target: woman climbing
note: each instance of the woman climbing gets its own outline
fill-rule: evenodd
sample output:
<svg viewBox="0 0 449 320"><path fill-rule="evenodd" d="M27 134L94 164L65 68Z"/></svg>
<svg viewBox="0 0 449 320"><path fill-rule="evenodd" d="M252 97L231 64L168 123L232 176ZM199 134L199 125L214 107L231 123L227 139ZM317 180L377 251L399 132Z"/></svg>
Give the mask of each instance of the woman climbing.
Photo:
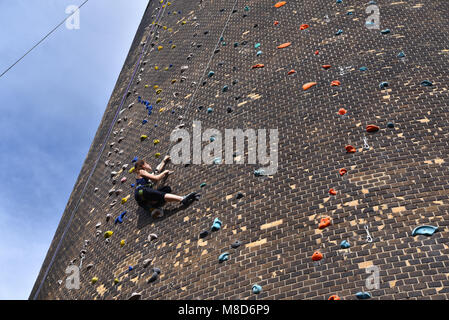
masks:
<svg viewBox="0 0 449 320"><path fill-rule="evenodd" d="M156 184L174 172L167 170L162 171L167 162L170 161L170 157L166 156L161 163L157 166L155 171L153 173L151 166L143 160L138 160L135 164L135 171L137 176L136 181L135 199L140 207L144 208L146 210L158 209L163 206L167 202L179 202L186 206L196 200L199 200L199 194L193 192L183 197L171 193L171 188L168 186L164 186L155 190ZM153 218L161 217L163 214L162 210L153 210Z"/></svg>

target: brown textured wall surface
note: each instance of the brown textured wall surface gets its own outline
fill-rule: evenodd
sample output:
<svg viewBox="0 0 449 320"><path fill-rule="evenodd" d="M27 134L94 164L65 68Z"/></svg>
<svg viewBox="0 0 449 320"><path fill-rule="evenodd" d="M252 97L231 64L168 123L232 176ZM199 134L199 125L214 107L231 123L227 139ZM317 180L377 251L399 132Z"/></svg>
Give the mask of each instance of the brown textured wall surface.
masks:
<svg viewBox="0 0 449 320"><path fill-rule="evenodd" d="M370 292L373 299L449 299L448 217L449 200L448 139L449 2L444 0L376 1L380 11L380 30L371 30L365 27L367 1L345 0L338 5L335 0L287 1L286 5L276 9L272 0L222 0L186 1L174 0L163 7L159 1L150 1L100 125L30 297L40 299L128 299L134 291L141 293L143 299L327 299L335 293L342 299L357 299L355 294L360 291ZM166 216L155 220L135 203L133 192L134 174L128 173L133 157L145 158L155 167L158 162L154 153L166 154L171 146L170 133L181 122L191 131L193 120L202 121L203 132L206 128L279 129L279 169L273 176L256 177L253 172L261 165L167 165L176 172L166 180L178 195L201 189L202 199L182 211L172 204L166 206ZM65 286L65 270L72 260L79 266L81 249L86 250L81 270L81 289L68 291ZM366 268L373 265L380 269L380 289L365 288ZM412 230L419 225L434 225L440 230L431 236L411 236ZM143 49L145 53L117 119L116 114ZM199 233L210 228L216 217L223 222L222 229L200 240ZM73 218L41 288L37 292L73 211ZM161 269L159 280L148 284L153 266ZM105 148L84 192L82 191L104 143ZM322 230L317 228L322 217L331 217L332 225ZM138 100L139 96L151 103L153 110L151 116ZM325 257L318 263L313 262L311 256L318 249ZM122 224L114 224L114 219L126 209L127 213ZM378 133L366 133L368 123L380 126ZM250 288L257 283L263 287L263 292L255 296ZM102 235L107 229L114 232L108 244ZM219 264L218 256L229 251L229 260ZM304 92L302 85L313 80L317 85ZM356 147L357 153L345 153L348 143ZM341 240L350 241L350 249L340 249ZM243 243L237 250L229 247L237 239ZM124 192L109 196L108 191L113 187ZM340 108L348 110L346 118L337 115ZM374 241L366 242L366 225ZM291 41L291 46L279 50L276 46ZM362 149L364 135L371 149ZM148 241L149 233L157 234L158 240ZM152 264L145 268L142 261L152 258ZM128 194L131 198L123 205L119 201ZM339 168L345 168L349 171L341 178ZM379 83L387 81L389 86L380 90ZM332 80L340 80L341 86L331 86ZM423 80L432 81L432 86L420 85ZM336 196L329 195L330 187L338 191ZM309 28L300 31L301 24L309 24ZM252 69L259 62L265 68ZM387 128L387 122L394 122L394 128ZM403 59L396 56L402 51L406 54ZM92 277L98 277L98 282L91 284ZM155 84L163 91L156 94ZM236 200L238 191L245 196ZM98 221L101 234L96 236ZM143 133L149 138L139 141ZM112 132L105 142L111 124ZM230 90L221 92L226 84ZM112 178L111 171L120 172ZM107 223L106 214L113 216ZM332 65L326 71L322 65Z"/></svg>

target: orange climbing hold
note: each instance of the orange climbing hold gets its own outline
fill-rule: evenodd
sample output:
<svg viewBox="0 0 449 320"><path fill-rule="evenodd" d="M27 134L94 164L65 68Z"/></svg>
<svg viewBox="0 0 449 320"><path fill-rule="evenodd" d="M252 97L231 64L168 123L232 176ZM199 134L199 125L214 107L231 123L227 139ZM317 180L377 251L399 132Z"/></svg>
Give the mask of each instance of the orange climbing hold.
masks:
<svg viewBox="0 0 449 320"><path fill-rule="evenodd" d="M291 42L286 42L288 43L284 43L278 46L277 48L280 49L288 47L291 45Z"/></svg>
<svg viewBox="0 0 449 320"><path fill-rule="evenodd" d="M274 24L275 26L279 24L279 21L274 21Z"/></svg>
<svg viewBox="0 0 449 320"><path fill-rule="evenodd" d="M337 193L337 191L335 191L332 187L329 191L329 194L334 195L338 194Z"/></svg>
<svg viewBox="0 0 449 320"><path fill-rule="evenodd" d="M353 146L349 145L348 144L345 148L348 153L355 153L356 151L356 150Z"/></svg>
<svg viewBox="0 0 449 320"><path fill-rule="evenodd" d="M322 68L326 69L326 70L332 67L330 66L332 65L322 65Z"/></svg>
<svg viewBox="0 0 449 320"><path fill-rule="evenodd" d="M309 89L317 84L316 82L311 82L307 83L303 85L303 89L304 91Z"/></svg>
<svg viewBox="0 0 449 320"><path fill-rule="evenodd" d="M304 30L310 27L309 26L308 24L303 24L300 26L300 30Z"/></svg>
<svg viewBox="0 0 449 320"><path fill-rule="evenodd" d="M342 176L347 173L347 169L343 168L342 167L339 171L340 176Z"/></svg>
<svg viewBox="0 0 449 320"><path fill-rule="evenodd" d="M334 295L330 296L328 300L341 300L339 296L337 295Z"/></svg>
<svg viewBox="0 0 449 320"><path fill-rule="evenodd" d="M381 129L378 126L374 125L368 125L366 128L367 132L376 132Z"/></svg>
<svg viewBox="0 0 449 320"><path fill-rule="evenodd" d="M252 69L257 68L263 68L264 66L264 64L255 64L257 65L253 65L252 68Z"/></svg>
<svg viewBox="0 0 449 320"><path fill-rule="evenodd" d="M331 86L340 86L341 85L340 81L336 80L335 80L331 82Z"/></svg>
<svg viewBox="0 0 449 320"><path fill-rule="evenodd" d="M284 6L286 3L286 1L281 1L277 3L273 6L277 8Z"/></svg>
<svg viewBox="0 0 449 320"><path fill-rule="evenodd" d="M345 115L347 112L348 111L343 108L340 108L338 112L340 115Z"/></svg>
<svg viewBox="0 0 449 320"><path fill-rule="evenodd" d="M297 72L293 69L289 71L288 74L289 75L296 73Z"/></svg>
<svg viewBox="0 0 449 320"><path fill-rule="evenodd" d="M317 49L315 52L315 55L318 55L319 53L319 51Z"/></svg>
<svg viewBox="0 0 449 320"><path fill-rule="evenodd" d="M331 224L331 221L329 217L325 217L327 218L322 218L319 224L319 229L323 229L327 227Z"/></svg>
<svg viewBox="0 0 449 320"><path fill-rule="evenodd" d="M313 253L312 258L313 261L318 261L322 259L323 257L323 255L318 251L317 251Z"/></svg>

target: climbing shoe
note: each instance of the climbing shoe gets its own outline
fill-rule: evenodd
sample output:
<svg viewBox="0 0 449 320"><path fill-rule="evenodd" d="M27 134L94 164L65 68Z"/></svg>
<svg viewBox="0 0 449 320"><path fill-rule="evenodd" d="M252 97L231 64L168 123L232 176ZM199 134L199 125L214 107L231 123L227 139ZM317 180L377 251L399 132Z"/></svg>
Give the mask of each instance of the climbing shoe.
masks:
<svg viewBox="0 0 449 320"><path fill-rule="evenodd" d="M184 206L185 205L189 204L196 200L197 201L199 200L199 196L201 196L195 192L192 192L184 197L181 202Z"/></svg>

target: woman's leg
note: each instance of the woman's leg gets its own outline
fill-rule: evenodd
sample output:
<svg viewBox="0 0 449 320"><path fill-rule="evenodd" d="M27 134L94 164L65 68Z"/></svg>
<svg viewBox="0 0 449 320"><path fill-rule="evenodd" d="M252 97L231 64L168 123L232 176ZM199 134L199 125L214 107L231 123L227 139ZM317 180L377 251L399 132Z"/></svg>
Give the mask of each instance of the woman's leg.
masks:
<svg viewBox="0 0 449 320"><path fill-rule="evenodd" d="M166 194L165 194L164 198L166 202L181 202L184 198L180 196L168 193Z"/></svg>

